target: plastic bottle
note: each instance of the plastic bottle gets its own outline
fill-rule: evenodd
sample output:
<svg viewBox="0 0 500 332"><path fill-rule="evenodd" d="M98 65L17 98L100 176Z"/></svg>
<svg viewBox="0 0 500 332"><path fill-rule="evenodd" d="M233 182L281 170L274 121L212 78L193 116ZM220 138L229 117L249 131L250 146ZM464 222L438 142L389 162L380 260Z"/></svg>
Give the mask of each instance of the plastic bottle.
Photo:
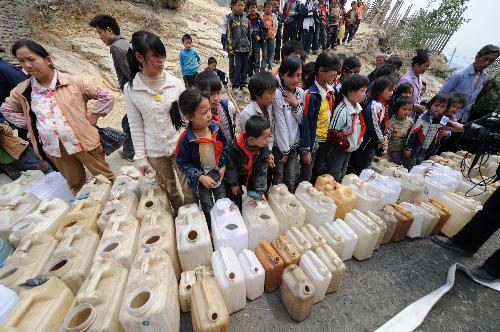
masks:
<svg viewBox="0 0 500 332"><path fill-rule="evenodd" d="M198 332L208 332L217 331L224 332L229 331L229 313L221 290L216 280L211 277L206 278L202 278L195 283L192 289L191 302L191 312L193 331Z"/></svg>
<svg viewBox="0 0 500 332"><path fill-rule="evenodd" d="M383 195L381 190L377 188L373 185L369 183L363 182L357 182L348 186L356 193L358 199L356 209L360 211L372 211L376 210L383 201Z"/></svg>
<svg viewBox="0 0 500 332"><path fill-rule="evenodd" d="M304 181L299 184L295 193L296 198L302 203L306 211L306 216L305 223L310 223L317 227L330 220L334 220L336 211L336 206L332 198L326 196L315 188L308 182Z"/></svg>
<svg viewBox="0 0 500 332"><path fill-rule="evenodd" d="M286 236L290 242L291 242L301 255L308 251L312 250L312 245L307 239L300 231L300 230L295 227L291 227L286 233Z"/></svg>
<svg viewBox="0 0 500 332"><path fill-rule="evenodd" d="M340 286L342 280L345 274L346 269L345 265L342 261L329 245L325 244L313 250L315 253L325 265L329 270L332 276L331 280L326 293L330 293L336 291Z"/></svg>
<svg viewBox="0 0 500 332"><path fill-rule="evenodd" d="M423 214L421 210L415 205L407 202L401 202L399 205L405 208L410 211L411 211L412 214L414 219L409 230L408 229L407 237L412 238L416 238L421 236L423 224Z"/></svg>
<svg viewBox="0 0 500 332"><path fill-rule="evenodd" d="M239 254L238 258L245 277L246 295L249 300L254 300L258 298L263 295L264 291L265 277L265 272L263 267L259 260L254 252L246 249L245 249Z"/></svg>
<svg viewBox="0 0 500 332"><path fill-rule="evenodd" d="M447 223L442 227L441 232L447 236L450 237L454 236L457 233L469 222L476 212L482 209L482 206L479 202L472 199L461 196L455 193L447 193L442 196L441 200L445 204L450 208L451 212L451 216Z"/></svg>
<svg viewBox="0 0 500 332"><path fill-rule="evenodd" d="M318 247L322 245L327 243L326 241L317 229L311 224L305 224L301 229L302 234L304 235L309 242L311 242L313 251Z"/></svg>
<svg viewBox="0 0 500 332"><path fill-rule="evenodd" d="M237 206L227 198L223 198L218 200L211 211L212 233L214 249L217 250L222 247L229 247L233 249L237 255L244 249L248 249L248 231Z"/></svg>
<svg viewBox="0 0 500 332"><path fill-rule="evenodd" d="M99 229L97 225L97 220L101 211L102 207L100 203L92 199L82 200L74 202L70 209L67 213L58 224L58 228L55 233L56 239L61 240L63 237L65 230L70 227L76 225L82 226L87 228L99 235L100 233Z"/></svg>
<svg viewBox="0 0 500 332"><path fill-rule="evenodd" d="M370 183L374 187L381 191L382 195L380 202L373 207L374 210L377 210L381 208L385 205L395 203L397 202L402 190L401 183L393 178L383 175L376 173L370 169L366 169L361 172L359 177L362 181Z"/></svg>
<svg viewBox="0 0 500 332"><path fill-rule="evenodd" d="M345 223L350 226L352 230L356 233L358 237L358 241L356 246L354 250L353 256L358 260L362 260L370 258L376 246L380 233L378 228L376 224L367 216L359 210L354 209L346 215L345 219Z"/></svg>
<svg viewBox="0 0 500 332"><path fill-rule="evenodd" d="M166 191L154 180L149 179L146 177L143 182L141 186L141 198L138 205L137 216L138 221L142 223L144 216L152 211L162 211L166 210L171 216L173 213L170 202L167 195Z"/></svg>
<svg viewBox="0 0 500 332"><path fill-rule="evenodd" d="M357 235L342 221L341 225L335 224L342 219L338 219L334 222L328 222L322 225L319 229L320 233L326 241L333 249L343 260L347 260L351 258L354 249L357 242Z"/></svg>
<svg viewBox="0 0 500 332"><path fill-rule="evenodd" d="M43 178L37 182L33 183L31 187L26 190L33 194L42 200L53 198L59 198L65 202L69 202L74 196L71 191L69 187L65 178L58 172L51 172Z"/></svg>
<svg viewBox="0 0 500 332"><path fill-rule="evenodd" d="M279 184L271 187L268 192L268 202L279 222L279 234L283 234L293 226L300 228L304 223L306 212L304 208L294 195L290 193L285 184Z"/></svg>
<svg viewBox="0 0 500 332"><path fill-rule="evenodd" d="M351 189L336 182L332 176L328 174L325 174L318 177L316 181L315 186L317 189L333 199L337 209L336 208L335 218L343 218L345 214L356 207L357 203L357 197L355 193Z"/></svg>
<svg viewBox="0 0 500 332"><path fill-rule="evenodd" d="M6 319L18 303L19 302L19 298L15 291L12 290L0 284L0 324L2 324Z"/></svg>
<svg viewBox="0 0 500 332"><path fill-rule="evenodd" d="M331 273L327 267L319 258L313 251L309 251L302 255L300 262L300 267L304 272L314 286L315 290L314 303L320 302L325 298L326 292L330 284L332 277Z"/></svg>
<svg viewBox="0 0 500 332"><path fill-rule="evenodd" d="M285 267L291 264L298 264L300 259L301 254L295 247L292 243L285 235L281 234L275 239L270 243L280 257L282 258Z"/></svg>
<svg viewBox="0 0 500 332"><path fill-rule="evenodd" d="M138 203L136 195L124 192L112 192L109 196L113 198L106 203L98 220L97 223L101 232L104 232L106 226L109 221L111 216L116 215L135 215L137 211Z"/></svg>
<svg viewBox="0 0 500 332"><path fill-rule="evenodd" d="M393 207L394 215L396 217L397 223L392 239L394 241L400 241L406 239L407 234L414 220L413 215L409 210L397 204L392 204L389 206Z"/></svg>
<svg viewBox="0 0 500 332"><path fill-rule="evenodd" d="M292 319L298 321L302 321L310 316L312 310L315 294L315 290L314 286L301 268L294 264L287 266L283 272L283 280L281 290L281 299Z"/></svg>
<svg viewBox="0 0 500 332"><path fill-rule="evenodd" d="M180 307L182 312L191 312L191 298L192 288L197 280L196 275L194 271L186 271L181 273L181 276L179 286L179 299Z"/></svg>
<svg viewBox="0 0 500 332"><path fill-rule="evenodd" d="M282 274L284 267L284 263L282 259L268 242L264 242L258 245L255 251L256 255L262 266L265 272L265 283L264 288L266 292L271 292L275 290L280 287L282 279Z"/></svg>
<svg viewBox="0 0 500 332"><path fill-rule="evenodd" d="M398 200L406 202L411 202L411 203L420 201L423 197L424 192L425 188L425 182L423 178L406 172L395 171L392 176L401 183L402 190Z"/></svg>
<svg viewBox="0 0 500 332"><path fill-rule="evenodd" d="M9 202L5 204L0 206L0 236L7 238L9 237L12 231L12 226L23 219L25 216L35 210L39 205L40 201L37 197L30 193L23 192L14 196Z"/></svg>
<svg viewBox="0 0 500 332"><path fill-rule="evenodd" d="M256 201L251 199L247 196L243 198L242 211L242 216L248 231L248 248L254 251L258 244L265 241L270 242L278 236L279 232L279 223L272 210L266 202Z"/></svg>
<svg viewBox="0 0 500 332"><path fill-rule="evenodd" d="M134 195L138 201L141 194L140 187L142 181L137 178L122 174L122 175L117 176L111 188L110 195L112 197L118 194L127 194Z"/></svg>

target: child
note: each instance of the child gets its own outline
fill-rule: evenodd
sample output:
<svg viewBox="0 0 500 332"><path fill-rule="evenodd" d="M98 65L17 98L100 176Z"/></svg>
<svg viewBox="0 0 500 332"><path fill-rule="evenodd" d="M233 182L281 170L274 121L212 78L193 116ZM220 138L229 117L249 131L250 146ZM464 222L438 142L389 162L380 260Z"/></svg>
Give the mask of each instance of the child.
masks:
<svg viewBox="0 0 500 332"><path fill-rule="evenodd" d="M269 0L264 3L264 12L263 19L265 23L268 28L268 33L264 41L264 50L262 58L262 62L261 66L262 70L266 70L266 65L268 70L272 70L272 66L275 56L276 38L276 34L278 30L278 20L276 15L272 12L273 6L273 2Z"/></svg>
<svg viewBox="0 0 500 332"><path fill-rule="evenodd" d="M319 30L314 33L316 33L316 37L319 41L320 45L321 43L322 50L326 50L328 44L327 29L328 7L328 3L327 5L326 0L320 0L319 3L320 3L319 12Z"/></svg>
<svg viewBox="0 0 500 332"><path fill-rule="evenodd" d="M305 86L306 82L313 82L310 84L314 84L314 79L309 78L315 76L315 62L309 62L303 66L302 73L302 79L299 85L299 87L303 88L304 89L308 89L309 87L310 86Z"/></svg>
<svg viewBox="0 0 500 332"><path fill-rule="evenodd" d="M323 173L324 162L327 158L328 146L327 139L327 135L330 117L332 112L335 99L331 85L336 77L340 64L340 58L331 52L323 51L318 57L315 63L314 74L310 76L306 84L309 88L305 95L303 120L302 120L300 140L301 144L301 166L299 178L299 182L306 181L310 181L315 182L315 178Z"/></svg>
<svg viewBox="0 0 500 332"><path fill-rule="evenodd" d="M219 78L220 81L226 90L227 90L228 80L226 73L221 70L217 68L217 60L213 57L209 57L208 60L208 66L205 71L210 71L216 73Z"/></svg>
<svg viewBox="0 0 500 332"><path fill-rule="evenodd" d="M230 81L233 86L234 71L234 53L230 53L228 50L227 28L227 24L228 18L232 13L234 5L232 1L231 3L231 7L230 5L231 13L225 14L223 20L223 22L221 28L221 39L222 49L228 52L229 78Z"/></svg>
<svg viewBox="0 0 500 332"><path fill-rule="evenodd" d="M354 36L357 32L360 24L363 19L365 11L366 12L368 8L368 7L363 1L359 0L357 1L356 12L356 20L353 33Z"/></svg>
<svg viewBox="0 0 500 332"><path fill-rule="evenodd" d="M315 28L315 19L317 19L316 12L316 6L313 0L306 0L300 3L300 16L302 24L301 28L302 34L302 38L301 36L303 48L307 56L311 52L311 48L314 36ZM319 6L318 8L317 8L319 13Z"/></svg>
<svg viewBox="0 0 500 332"><path fill-rule="evenodd" d="M345 17L345 21L346 31L343 42L347 41L348 43L352 41L355 32L354 32L356 21L357 14L356 11L357 6L356 1L352 1L351 4L351 9L346 13Z"/></svg>
<svg viewBox="0 0 500 332"><path fill-rule="evenodd" d="M401 96L395 100L393 108L394 115L389 119L389 137L387 151L389 160L397 164L401 162L402 151L410 130L414 123L413 119L410 116L413 110L413 98L406 96Z"/></svg>
<svg viewBox="0 0 500 332"><path fill-rule="evenodd" d="M330 46L331 49L335 50L337 45L338 45L338 41L337 40L339 32L339 27L340 11L338 3L334 1L330 9L328 24L328 39Z"/></svg>
<svg viewBox="0 0 500 332"><path fill-rule="evenodd" d="M278 64L280 62L281 56L280 51L282 47L283 31L283 26L284 16L282 12L280 10L280 5L279 1L275 0L272 1L273 7L273 13L277 18L278 25L277 26L275 41L275 48L274 55L275 53L274 60L274 64Z"/></svg>
<svg viewBox="0 0 500 332"><path fill-rule="evenodd" d="M273 181L276 184L283 182L287 187L289 191L293 193L295 189L295 182L296 176L295 171L300 144L300 124L302 120L304 92L299 86L301 78L303 63L299 57L288 57L283 60L280 66L279 71L280 84L276 92L275 101L275 144L273 148L273 153L276 165Z"/></svg>
<svg viewBox="0 0 500 332"><path fill-rule="evenodd" d="M241 131L236 139L229 144L228 151L228 160L227 169L224 180L228 188L228 197L242 210L242 186L246 187L248 196L252 198L265 200L265 195L267 188L268 161L270 154L268 146L268 140L271 132L269 121L258 115L254 115L248 119L245 125L245 130Z"/></svg>
<svg viewBox="0 0 500 332"><path fill-rule="evenodd" d="M236 137L235 135L236 113L234 104L227 99L221 99L221 95L222 85L218 76L211 71L205 71L197 76L195 86L201 91L209 93L210 97L210 103L212 115L212 120L219 124L222 128L228 142L232 141Z"/></svg>
<svg viewBox="0 0 500 332"><path fill-rule="evenodd" d="M300 2L297 0L286 0L283 7L283 18L284 22L283 35L283 42L285 43L290 40L298 41L298 36L301 32L301 27L299 27L300 6Z"/></svg>
<svg viewBox="0 0 500 332"><path fill-rule="evenodd" d="M376 56L375 63L375 68L367 77L369 78L370 82L372 82L379 77L375 77L376 71L385 65L386 57L384 54L380 54Z"/></svg>
<svg viewBox="0 0 500 332"><path fill-rule="evenodd" d="M330 124L328 138L330 145L330 157L328 161L328 173L333 176L336 181L341 182L346 173L351 153L357 150L361 145L366 128L361 107L359 103L365 99L365 94L370 81L367 78L358 74L355 74L344 80L341 90L342 100L335 109Z"/></svg>
<svg viewBox="0 0 500 332"><path fill-rule="evenodd" d="M194 86L194 82L199 68L201 64L201 59L196 49L192 47L192 37L188 34L182 35L182 41L184 49L179 52L179 56L180 66L184 82L186 86Z"/></svg>
<svg viewBox="0 0 500 332"><path fill-rule="evenodd" d="M439 152L452 151L456 151L460 140L462 136L460 132L463 132L463 125L457 121L456 116L459 112L467 103L467 97L463 94L457 93L453 93L450 98L450 108L443 114L449 118L449 122L445 129L448 135L447 137L444 137L445 140L439 150Z"/></svg>
<svg viewBox="0 0 500 332"><path fill-rule="evenodd" d="M402 97L407 97L412 98L413 94L413 87L411 84L407 83L403 83L399 85L398 85L395 90L391 101L390 117L392 117L398 109L395 105L396 101L397 100Z"/></svg>
<svg viewBox="0 0 500 332"><path fill-rule="evenodd" d="M448 118L443 116L444 112L449 108L449 99L446 95L436 94L429 102L429 110L422 114L418 119L414 125L409 136L403 151L402 165L410 170L417 164L424 160L426 156L435 151L435 147L440 143L440 139L448 135L443 129L447 123Z"/></svg>
<svg viewBox="0 0 500 332"><path fill-rule="evenodd" d="M249 52L251 51L251 39L250 35L249 22L248 18L243 15L245 4L244 0L231 0L231 5L232 13L228 16L226 28L227 36L227 50L228 54L234 57L234 75L232 85L233 83L232 89L236 94L239 90L246 91Z"/></svg>
<svg viewBox="0 0 500 332"><path fill-rule="evenodd" d="M346 29L346 15L345 10L343 5L340 6L339 21L339 30L337 40L337 45L343 44L345 43Z"/></svg>
<svg viewBox="0 0 500 332"><path fill-rule="evenodd" d="M225 188L221 183L225 173L227 161L227 142L222 129L213 119L208 95L203 94L197 89L193 88L184 91L179 97L178 105L174 105L171 110L172 121L176 127L184 126L183 115L189 122L187 128L183 131L178 140L176 150L177 162L182 173L186 175L194 192L198 196L201 207L205 215L209 229L211 229L210 212L216 200L225 197Z"/></svg>
<svg viewBox="0 0 500 332"><path fill-rule="evenodd" d="M249 68L248 72L250 76L254 73L256 73L262 70L265 70L265 66L261 67L261 49L262 51L262 63L265 64L266 54L265 42L268 35L269 29L259 13L257 13L257 4L256 0L247 0L246 6L248 13L248 19L250 22L251 39L252 51L249 61Z"/></svg>

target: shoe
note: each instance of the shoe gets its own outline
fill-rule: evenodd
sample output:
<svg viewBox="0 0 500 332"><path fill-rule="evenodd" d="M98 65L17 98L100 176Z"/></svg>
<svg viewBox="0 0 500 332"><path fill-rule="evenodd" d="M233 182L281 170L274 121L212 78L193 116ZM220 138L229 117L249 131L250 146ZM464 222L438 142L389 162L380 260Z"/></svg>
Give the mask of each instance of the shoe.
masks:
<svg viewBox="0 0 500 332"><path fill-rule="evenodd" d="M123 148L120 148L118 151L118 152L122 159L124 159L128 161L129 162L134 162L134 158L129 156L124 155Z"/></svg>
<svg viewBox="0 0 500 332"><path fill-rule="evenodd" d="M450 240L450 239L439 235L435 235L431 237L431 240L442 247L446 248L462 255L470 257L474 255L471 253L461 248Z"/></svg>
<svg viewBox="0 0 500 332"><path fill-rule="evenodd" d="M470 269L469 270L476 278L482 281L489 282L493 281L500 280L500 277L496 277L491 274L482 266L478 266Z"/></svg>

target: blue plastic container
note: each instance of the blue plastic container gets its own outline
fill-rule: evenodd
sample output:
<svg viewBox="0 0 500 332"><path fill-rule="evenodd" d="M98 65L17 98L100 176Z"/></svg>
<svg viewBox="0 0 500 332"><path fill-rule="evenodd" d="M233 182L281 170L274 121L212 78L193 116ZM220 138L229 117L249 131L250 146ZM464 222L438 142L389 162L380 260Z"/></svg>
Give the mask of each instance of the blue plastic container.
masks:
<svg viewBox="0 0 500 332"><path fill-rule="evenodd" d="M4 263L8 256L10 256L14 250L14 249L10 242L6 239L1 236L0 237L0 266L1 268L4 264Z"/></svg>

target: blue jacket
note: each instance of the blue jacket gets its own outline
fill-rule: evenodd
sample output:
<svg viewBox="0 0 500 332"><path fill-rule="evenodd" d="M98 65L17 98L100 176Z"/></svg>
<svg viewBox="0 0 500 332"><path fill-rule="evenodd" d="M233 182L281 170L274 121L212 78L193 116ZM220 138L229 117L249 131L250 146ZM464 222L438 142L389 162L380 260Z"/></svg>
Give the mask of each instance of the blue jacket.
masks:
<svg viewBox="0 0 500 332"><path fill-rule="evenodd" d="M188 50L183 49L179 53L179 58L181 70L183 76L193 75L196 74L201 64L201 59L196 49L192 48Z"/></svg>
<svg viewBox="0 0 500 332"><path fill-rule="evenodd" d="M22 71L13 65L6 61L0 58L0 104L3 103L6 98L10 95L10 91L16 87L20 83L24 81L28 78Z"/></svg>
<svg viewBox="0 0 500 332"><path fill-rule="evenodd" d="M375 149L378 147L378 143L382 141L384 136L388 135L388 130L387 126L388 122L385 122L385 116L389 116L384 113L388 110L379 100L371 99L365 106L362 111L364 119L366 125L366 129L365 133L363 137L363 142L360 147L361 150L365 150L367 147ZM377 115L380 113L381 119L377 118Z"/></svg>
<svg viewBox="0 0 500 332"><path fill-rule="evenodd" d="M193 191L197 193L198 183L199 183L198 178L204 174L200 159L199 146L200 139L196 137L192 130L191 125L187 125L189 126L183 131L179 137L176 149L176 160L180 170L186 175ZM224 167L227 163L227 142L223 131L216 122L212 121L210 127L212 135L212 139L214 139L214 149L219 167Z"/></svg>
<svg viewBox="0 0 500 332"><path fill-rule="evenodd" d="M266 24L262 18L257 12L256 14L256 18L252 19L248 18L248 19L250 23L250 28L252 39L253 40L258 36L260 37L260 41L264 41L267 37L267 35L269 30Z"/></svg>
<svg viewBox="0 0 500 332"><path fill-rule="evenodd" d="M411 149L411 156L414 157L423 149L426 150L426 153L432 152L436 150L440 142L436 142L436 137L438 132L440 128L445 127L439 123L442 117L442 116L437 117L433 117L429 110L420 116L414 125L407 139L406 148ZM432 140L426 148L425 143L427 139Z"/></svg>

